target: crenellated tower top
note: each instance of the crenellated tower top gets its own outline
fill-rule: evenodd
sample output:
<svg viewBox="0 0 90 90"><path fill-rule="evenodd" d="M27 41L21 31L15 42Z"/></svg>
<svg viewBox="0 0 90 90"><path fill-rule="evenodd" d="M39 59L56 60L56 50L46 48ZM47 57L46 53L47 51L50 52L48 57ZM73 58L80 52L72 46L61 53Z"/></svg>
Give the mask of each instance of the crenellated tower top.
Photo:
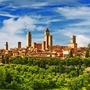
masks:
<svg viewBox="0 0 90 90"><path fill-rule="evenodd" d="M50 31L47 27L44 34L44 35L48 35L49 36L50 35Z"/></svg>

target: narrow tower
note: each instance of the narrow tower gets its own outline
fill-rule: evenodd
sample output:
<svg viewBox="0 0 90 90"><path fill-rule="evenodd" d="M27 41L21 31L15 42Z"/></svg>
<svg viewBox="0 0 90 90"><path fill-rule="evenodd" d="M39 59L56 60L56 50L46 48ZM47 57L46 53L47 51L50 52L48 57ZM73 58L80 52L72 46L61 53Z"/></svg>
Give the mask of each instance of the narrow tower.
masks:
<svg viewBox="0 0 90 90"><path fill-rule="evenodd" d="M51 34L49 37L49 46L52 46L52 42L53 44L52 39L53 39Z"/></svg>
<svg viewBox="0 0 90 90"><path fill-rule="evenodd" d="M71 38L71 43L76 43L76 36L74 34Z"/></svg>
<svg viewBox="0 0 90 90"><path fill-rule="evenodd" d="M49 40L50 32L48 28L46 28L44 35L44 40L46 43L46 49L50 48L49 47Z"/></svg>
<svg viewBox="0 0 90 90"><path fill-rule="evenodd" d="M4 46L4 49L7 50L8 50L8 42L6 42Z"/></svg>
<svg viewBox="0 0 90 90"><path fill-rule="evenodd" d="M73 35L71 38L71 41L68 45L69 48L73 48L73 53L76 54L77 52L77 45L76 40L76 36Z"/></svg>
<svg viewBox="0 0 90 90"><path fill-rule="evenodd" d="M46 46L45 44L45 49L47 50L51 50L50 49L52 45L52 35L51 37L50 32L48 28L46 28L44 35L44 39Z"/></svg>
<svg viewBox="0 0 90 90"><path fill-rule="evenodd" d="M31 34L32 33L28 32L26 37L26 41L27 45L25 46L30 47L31 45L31 40L32 42L31 38Z"/></svg>
<svg viewBox="0 0 90 90"><path fill-rule="evenodd" d="M18 42L18 48L21 48L21 42Z"/></svg>

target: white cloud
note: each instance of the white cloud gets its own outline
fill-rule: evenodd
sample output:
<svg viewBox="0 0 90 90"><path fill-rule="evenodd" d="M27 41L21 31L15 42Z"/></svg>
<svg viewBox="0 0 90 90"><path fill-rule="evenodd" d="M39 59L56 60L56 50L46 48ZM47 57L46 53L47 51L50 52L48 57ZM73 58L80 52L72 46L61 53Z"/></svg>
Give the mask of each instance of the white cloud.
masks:
<svg viewBox="0 0 90 90"><path fill-rule="evenodd" d="M64 35L69 37L75 34L75 35L82 34L83 35L87 33L90 33L90 30L88 28L86 31L86 29L82 27L83 28L79 27L66 27L63 29L59 29L58 32L64 34Z"/></svg>
<svg viewBox="0 0 90 90"><path fill-rule="evenodd" d="M78 45L78 46L83 47L85 46L86 48L90 42L90 38L86 36L82 35L78 35L76 36L77 40L76 38Z"/></svg>
<svg viewBox="0 0 90 90"><path fill-rule="evenodd" d="M37 8L45 6L49 5L48 4L47 2L42 2L40 3L41 2L33 4L32 3L31 7Z"/></svg>
<svg viewBox="0 0 90 90"><path fill-rule="evenodd" d="M38 24L47 24L48 25L53 22L58 22L62 20L63 19L54 19L53 17L53 19L50 17L45 18L47 17L43 17L43 19L39 20L38 19Z"/></svg>
<svg viewBox="0 0 90 90"><path fill-rule="evenodd" d="M72 26L77 27L82 27L80 28L84 27L87 27L87 29L90 25L90 18L88 19L87 19L83 21L76 23L69 24L70 27L74 27Z"/></svg>
<svg viewBox="0 0 90 90"><path fill-rule="evenodd" d="M41 26L39 26L35 28L39 31L44 31L45 29L45 27Z"/></svg>
<svg viewBox="0 0 90 90"><path fill-rule="evenodd" d="M0 43L0 48L4 48L5 41L6 42L10 43L9 44L10 49L12 47L17 47L17 43L19 39L21 42L23 38L19 37L16 35L9 35L9 34L4 32L0 32L0 39L1 37L0 41L1 45ZM24 40L23 39L23 41L24 41Z"/></svg>
<svg viewBox="0 0 90 90"><path fill-rule="evenodd" d="M3 25L1 29L0 30L0 43L1 43L3 44L0 44L0 48L1 46L3 49L3 45L6 41L9 42L9 46L10 48L13 47L17 47L17 42L19 41L23 42L23 46L25 46L26 43L25 38L26 40L26 36L24 37L20 36L21 33L22 35L25 31L24 30L28 31L29 29L30 31L35 29L36 27L35 22L36 24L36 20L33 19L28 16L23 16L25 17L21 17L16 20L13 18L8 19L3 21Z"/></svg>
<svg viewBox="0 0 90 90"><path fill-rule="evenodd" d="M57 8L56 12L58 12L64 16L69 19L75 19L73 18L78 19L86 19L90 18L90 7L80 6L82 7L79 6L77 7L61 7Z"/></svg>
<svg viewBox="0 0 90 90"><path fill-rule="evenodd" d="M40 34L35 34L33 36L35 37L32 38L32 42L41 43L42 43L44 36L43 38L43 33L42 35Z"/></svg>
<svg viewBox="0 0 90 90"><path fill-rule="evenodd" d="M5 12L2 10L0 10L0 16L4 16L12 18L17 18L19 16L15 15L11 15L10 13L6 12Z"/></svg>
<svg viewBox="0 0 90 90"><path fill-rule="evenodd" d="M0 16L4 16L12 18L17 18L18 16L13 15L6 13L0 13Z"/></svg>
<svg viewBox="0 0 90 90"><path fill-rule="evenodd" d="M24 30L22 29L31 30L35 30L33 29L37 26L33 25L35 24L35 20L27 16L23 17L21 17L16 20L13 18L7 19L9 20L4 20L3 22L3 26L1 30L1 31L5 32L3 31L8 32L10 33L8 34L17 34L22 32Z"/></svg>

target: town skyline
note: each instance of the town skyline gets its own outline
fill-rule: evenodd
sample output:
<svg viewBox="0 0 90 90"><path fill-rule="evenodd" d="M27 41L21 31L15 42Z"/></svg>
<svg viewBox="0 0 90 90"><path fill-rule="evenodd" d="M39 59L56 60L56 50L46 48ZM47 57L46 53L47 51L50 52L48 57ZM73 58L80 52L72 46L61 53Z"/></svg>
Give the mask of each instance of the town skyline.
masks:
<svg viewBox="0 0 90 90"><path fill-rule="evenodd" d="M47 27L50 29L51 34L53 37L53 44L56 45L67 45L70 41L71 36L74 35L75 35L77 40L78 46L87 46L90 41L90 1L88 0L72 0L74 1L68 0L54 0L56 1L48 0L41 0L35 1L37 0L32 1L26 0L22 0L22 2L17 0L0 0L0 48L3 48L6 41L9 45L9 48L16 47L17 47L17 42L22 42L22 47L25 47L26 45L26 34L29 30L32 34L32 41L35 42L40 43L42 42L44 37L43 36L44 32Z"/></svg>
<svg viewBox="0 0 90 90"><path fill-rule="evenodd" d="M81 48L83 47L78 48L77 46L79 45L76 43L76 36L74 35L72 36L70 41L67 46L53 45L53 36L51 34L49 29L47 27L45 31L44 32L44 36L43 34L44 38L44 39L41 43L33 42L32 41L32 35L30 31L27 33L26 38L26 47L22 47L22 43L20 42L17 43L17 47L13 48L10 48L9 50L8 46L9 46L8 42L5 42L4 47L4 49L0 49L0 55L3 55L0 57L5 56L9 56L7 57L14 56L23 56L38 57L64 57L68 56L71 51L73 56L74 54L74 56L79 52L84 50L84 52L86 48ZM1 59L2 61L2 58Z"/></svg>

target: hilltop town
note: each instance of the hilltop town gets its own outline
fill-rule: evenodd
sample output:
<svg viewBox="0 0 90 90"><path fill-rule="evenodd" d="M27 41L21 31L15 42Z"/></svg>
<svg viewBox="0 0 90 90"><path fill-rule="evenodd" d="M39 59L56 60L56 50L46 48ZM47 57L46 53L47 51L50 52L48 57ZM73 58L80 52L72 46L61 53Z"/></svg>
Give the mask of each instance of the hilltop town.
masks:
<svg viewBox="0 0 90 90"><path fill-rule="evenodd" d="M50 31L47 27L44 33L44 41L41 42L43 43L40 43L32 42L32 35L30 31L27 33L26 38L26 47L22 48L21 42L18 42L18 47L16 48L10 48L10 50L8 50L8 42L5 43L4 48L5 49L0 49L0 55L9 56L9 57L12 56L23 56L38 57L65 57L69 55L71 51L74 57L76 54L82 54L80 55L85 56L86 50L86 48L84 47L79 47L81 48L76 47L79 45L76 43L76 36L73 35L71 38L71 41L67 44L69 45L64 46L56 45L54 47L53 42L53 37L54 36L50 35Z"/></svg>

